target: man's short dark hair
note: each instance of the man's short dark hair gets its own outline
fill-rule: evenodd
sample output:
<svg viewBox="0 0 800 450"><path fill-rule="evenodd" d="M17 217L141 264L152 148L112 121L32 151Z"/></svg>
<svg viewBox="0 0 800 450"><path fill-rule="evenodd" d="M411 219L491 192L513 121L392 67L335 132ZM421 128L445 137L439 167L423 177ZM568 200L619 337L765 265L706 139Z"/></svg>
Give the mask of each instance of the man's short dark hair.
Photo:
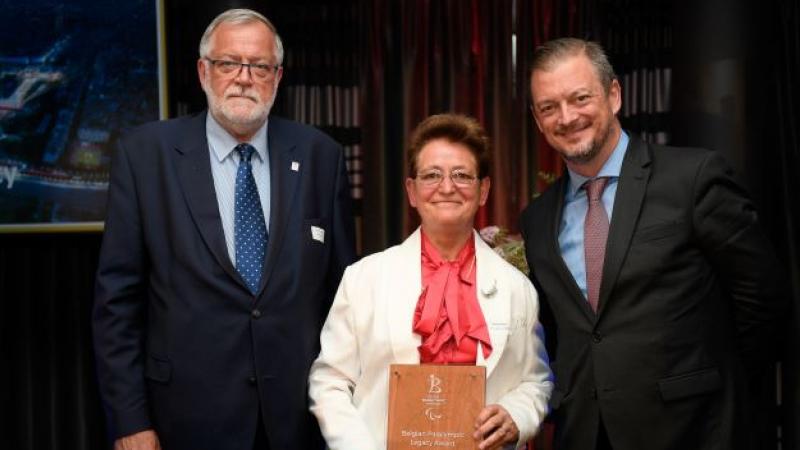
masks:
<svg viewBox="0 0 800 450"><path fill-rule="evenodd" d="M604 50L598 43L577 38L559 38L545 43L537 48L534 52L530 68L531 75L538 70L546 71L551 70L553 66L567 58L583 54L588 58L595 70L604 89L608 93L612 83L617 77Z"/></svg>

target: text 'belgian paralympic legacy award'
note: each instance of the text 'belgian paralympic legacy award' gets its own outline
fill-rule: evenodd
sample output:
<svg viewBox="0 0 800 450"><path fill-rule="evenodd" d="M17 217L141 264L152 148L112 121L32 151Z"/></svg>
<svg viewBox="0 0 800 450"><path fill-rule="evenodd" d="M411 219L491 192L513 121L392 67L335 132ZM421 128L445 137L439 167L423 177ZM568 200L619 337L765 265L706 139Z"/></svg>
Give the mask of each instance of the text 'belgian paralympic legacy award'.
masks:
<svg viewBox="0 0 800 450"><path fill-rule="evenodd" d="M429 449L445 449L472 450L477 448L477 443L472 437L474 421L485 404L485 390L486 374L484 366L448 365L410 365L392 364L389 368L390 383L389 392L388 434L387 439L389 450Z"/></svg>

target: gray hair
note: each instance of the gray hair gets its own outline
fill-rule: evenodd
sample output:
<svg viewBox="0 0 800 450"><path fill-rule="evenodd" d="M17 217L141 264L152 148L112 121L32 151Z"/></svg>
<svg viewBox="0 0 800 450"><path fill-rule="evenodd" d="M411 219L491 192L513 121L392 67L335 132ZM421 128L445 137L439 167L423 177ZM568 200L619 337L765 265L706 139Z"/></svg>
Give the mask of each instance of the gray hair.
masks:
<svg viewBox="0 0 800 450"><path fill-rule="evenodd" d="M255 22L260 22L267 26L274 35L275 39L275 47L274 51L277 61L277 65L282 65L283 62L284 52L282 41L274 25L263 15L255 11L248 9L230 9L218 15L210 24L209 24L201 38L199 46L199 54L201 58L207 57L210 51L210 44L211 37L216 28L223 23L240 24Z"/></svg>
<svg viewBox="0 0 800 450"><path fill-rule="evenodd" d="M594 68L604 89L608 93L612 83L617 77L604 50L598 43L576 38L559 38L545 43L537 48L534 52L531 64L531 74L538 69L546 71L552 69L554 65L569 57L576 56L582 54L586 56Z"/></svg>

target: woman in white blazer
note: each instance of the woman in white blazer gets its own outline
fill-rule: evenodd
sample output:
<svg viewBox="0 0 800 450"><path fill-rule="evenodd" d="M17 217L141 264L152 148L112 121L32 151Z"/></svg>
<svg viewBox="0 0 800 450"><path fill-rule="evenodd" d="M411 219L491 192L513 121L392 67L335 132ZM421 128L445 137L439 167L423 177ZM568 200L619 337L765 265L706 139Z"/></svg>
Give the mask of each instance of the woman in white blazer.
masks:
<svg viewBox="0 0 800 450"><path fill-rule="evenodd" d="M538 297L529 279L491 250L472 228L478 208L486 202L490 186L488 139L476 120L462 116L445 114L428 117L413 133L409 153L409 176L405 183L410 203L420 214L421 226L403 243L358 261L346 270L321 335L321 352L310 371L310 411L316 416L330 450L381 450L386 448L389 364L405 364L463 362L486 366L486 391L487 405L476 419L475 438L481 449L520 447L533 437L545 415L553 384L538 316Z"/></svg>

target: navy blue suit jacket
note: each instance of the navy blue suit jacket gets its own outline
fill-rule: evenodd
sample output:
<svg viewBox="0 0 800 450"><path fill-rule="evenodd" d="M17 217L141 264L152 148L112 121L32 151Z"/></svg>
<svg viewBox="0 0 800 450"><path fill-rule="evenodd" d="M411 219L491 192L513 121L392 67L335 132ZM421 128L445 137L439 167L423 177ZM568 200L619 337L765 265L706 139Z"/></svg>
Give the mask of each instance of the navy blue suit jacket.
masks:
<svg viewBox="0 0 800 450"><path fill-rule="evenodd" d="M319 332L345 267L355 260L349 188L342 148L326 135L310 127L271 116L268 125L271 190L270 236L260 289L251 295L228 255L211 172L204 114L148 124L121 138L112 166L106 225L97 278L93 324L99 382L115 438L154 427L165 449L251 449L260 409L272 449L313 448L322 444L317 425L307 409L307 372L319 349ZM324 229L324 241L312 237L311 226Z"/></svg>

